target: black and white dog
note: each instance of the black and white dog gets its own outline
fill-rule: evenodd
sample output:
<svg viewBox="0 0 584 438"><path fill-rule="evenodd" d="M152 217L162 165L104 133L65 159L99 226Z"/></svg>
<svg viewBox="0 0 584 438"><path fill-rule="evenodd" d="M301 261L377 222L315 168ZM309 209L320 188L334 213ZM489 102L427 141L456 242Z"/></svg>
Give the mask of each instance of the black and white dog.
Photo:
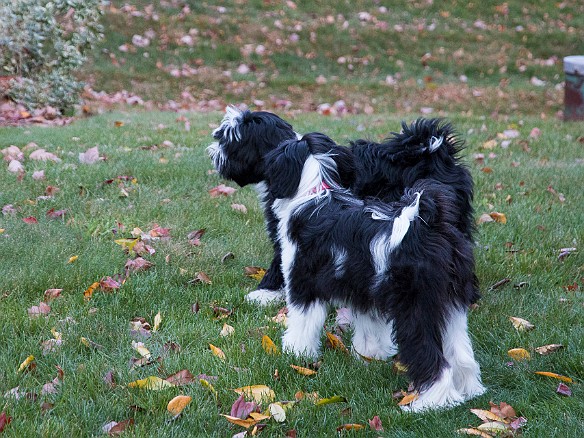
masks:
<svg viewBox="0 0 584 438"><path fill-rule="evenodd" d="M297 355L317 356L328 304L347 305L354 314L353 350L361 355L384 359L395 353L397 343L403 363L420 397L406 408L415 411L453 406L484 392L467 329L467 310L474 297L472 245L457 226L457 195L451 187L432 180L418 180L395 202L356 199L340 176L353 172L353 156L347 148L338 146L323 134L313 133L296 140L285 141L265 157L267 189L277 219L288 312L288 326L283 337L283 348Z"/></svg>
<svg viewBox="0 0 584 438"><path fill-rule="evenodd" d="M266 226L268 234L273 244L274 256L269 268L257 288L246 296L246 300L263 304L282 299L284 283L281 268L281 253L277 235L277 220L274 216L272 209L273 198L265 189L265 179L266 167L264 158L268 152L276 148L279 143L285 140L296 139L297 135L290 124L273 113L261 111L241 111L235 107L229 106L220 125L212 134L216 142L210 145L207 150L212 159L215 168L222 177L232 180L242 187L254 183L260 200L263 206Z"/></svg>

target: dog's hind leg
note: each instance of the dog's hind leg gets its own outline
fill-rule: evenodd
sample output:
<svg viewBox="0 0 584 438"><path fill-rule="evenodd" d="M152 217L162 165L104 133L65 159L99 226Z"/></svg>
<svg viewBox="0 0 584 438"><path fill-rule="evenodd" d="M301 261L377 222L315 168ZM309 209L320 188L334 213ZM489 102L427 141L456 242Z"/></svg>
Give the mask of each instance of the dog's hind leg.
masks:
<svg viewBox="0 0 584 438"><path fill-rule="evenodd" d="M471 341L467 329L467 311L463 309L453 309L448 317L443 336L443 348L444 354L453 371L454 386L463 396L465 400L481 395L486 391L485 387L481 384L480 368L474 357Z"/></svg>
<svg viewBox="0 0 584 438"><path fill-rule="evenodd" d="M288 310L287 319L287 328L283 336L282 342L284 351L291 352L298 356L305 355L314 358L318 357L323 326L327 315L327 306L317 300L307 305L301 306L289 303L287 305Z"/></svg>
<svg viewBox="0 0 584 438"><path fill-rule="evenodd" d="M353 321L354 329L352 342L353 350L355 354L364 358L371 358L383 360L395 355L397 352L397 347L393 340L393 326L392 322L383 317L366 313L360 312L353 310Z"/></svg>

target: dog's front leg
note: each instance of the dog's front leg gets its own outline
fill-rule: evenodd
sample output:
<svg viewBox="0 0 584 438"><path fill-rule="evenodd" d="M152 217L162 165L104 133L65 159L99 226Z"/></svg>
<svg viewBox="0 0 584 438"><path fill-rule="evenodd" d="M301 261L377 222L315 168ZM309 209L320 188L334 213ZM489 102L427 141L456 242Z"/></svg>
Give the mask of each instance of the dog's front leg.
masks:
<svg viewBox="0 0 584 438"><path fill-rule="evenodd" d="M295 304L288 303L287 328L283 336L282 342L284 351L291 352L298 356L305 355L312 358L316 358L319 353L320 343L320 339L327 312L326 305L317 300L305 305L300 306Z"/></svg>
<svg viewBox="0 0 584 438"><path fill-rule="evenodd" d="M285 300L284 285L284 279L281 268L281 253L278 247L275 244L275 255L269 268L260 282L257 289L244 296L246 301L264 306L276 302Z"/></svg>

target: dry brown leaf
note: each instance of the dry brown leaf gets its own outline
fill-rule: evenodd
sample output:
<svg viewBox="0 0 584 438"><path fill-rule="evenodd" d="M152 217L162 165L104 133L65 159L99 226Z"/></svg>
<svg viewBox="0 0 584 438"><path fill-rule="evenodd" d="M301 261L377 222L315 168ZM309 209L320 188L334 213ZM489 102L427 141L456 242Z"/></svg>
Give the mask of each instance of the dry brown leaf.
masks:
<svg viewBox="0 0 584 438"><path fill-rule="evenodd" d="M180 386L189 384L194 382L195 380L194 376L193 376L188 369L183 369L167 377L165 380L172 384L176 386Z"/></svg>
<svg viewBox="0 0 584 438"><path fill-rule="evenodd" d="M244 395L252 397L259 405L263 401L272 402L275 398L275 392L265 385L252 385L233 389L233 391L240 395Z"/></svg>
<svg viewBox="0 0 584 438"><path fill-rule="evenodd" d="M475 428L463 428L457 430L457 433L475 436L479 436L483 438L492 438L492 435L482 431Z"/></svg>
<svg viewBox="0 0 584 438"><path fill-rule="evenodd" d="M489 215L495 222L505 224L507 223L507 219L505 214L504 213L496 212L493 212L489 213Z"/></svg>
<svg viewBox="0 0 584 438"><path fill-rule="evenodd" d="M219 348L213 345L214 344L209 344L209 347L214 355L220 359L224 361L226 360L226 356L223 351Z"/></svg>
<svg viewBox="0 0 584 438"><path fill-rule="evenodd" d="M330 348L333 349L339 350L343 352L348 354L350 352L349 351L346 347L341 339L341 338L334 334L329 332L326 332L327 342L327 346L330 345Z"/></svg>
<svg viewBox="0 0 584 438"><path fill-rule="evenodd" d="M344 425L337 427L337 432L347 431L352 430L360 430L365 428L367 426L360 424L344 424Z"/></svg>
<svg viewBox="0 0 584 438"><path fill-rule="evenodd" d="M510 317L510 319L514 327L519 331L528 331L534 329L535 327L533 324L526 320L522 318L516 317Z"/></svg>
<svg viewBox="0 0 584 438"><path fill-rule="evenodd" d="M260 267L250 266L244 268L246 277L247 276L253 278L259 281L263 278L266 272L266 270Z"/></svg>
<svg viewBox="0 0 584 438"><path fill-rule="evenodd" d="M564 348L565 347L561 344L548 344L550 345L546 345L535 348L535 350L538 354L543 355L548 355L557 351Z"/></svg>
<svg viewBox="0 0 584 438"><path fill-rule="evenodd" d="M230 423L238 425L247 429L248 428L258 423L263 420L270 418L270 416L254 412L253 411L247 419L243 420L237 417L233 417L229 415L221 414L220 415L226 418Z"/></svg>
<svg viewBox="0 0 584 438"><path fill-rule="evenodd" d="M506 423L510 422L502 418L494 413L490 411L479 409L470 409L470 412L474 414L482 420L485 421L496 421Z"/></svg>
<svg viewBox="0 0 584 438"><path fill-rule="evenodd" d="M291 364L290 367L294 369L297 372L302 375L308 376L312 376L317 374L317 371L307 368Z"/></svg>

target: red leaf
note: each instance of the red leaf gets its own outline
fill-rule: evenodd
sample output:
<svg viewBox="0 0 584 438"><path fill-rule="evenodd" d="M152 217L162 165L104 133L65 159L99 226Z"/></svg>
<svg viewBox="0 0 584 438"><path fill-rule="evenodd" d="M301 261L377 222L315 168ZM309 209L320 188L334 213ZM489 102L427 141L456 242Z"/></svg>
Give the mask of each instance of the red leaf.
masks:
<svg viewBox="0 0 584 438"><path fill-rule="evenodd" d="M54 208L51 208L51 209L47 211L46 216L51 219L57 219L62 217L67 213L67 209L57 210L55 212Z"/></svg>
<svg viewBox="0 0 584 438"><path fill-rule="evenodd" d="M188 369L183 369L174 374L168 376L165 380L172 384L178 386L185 385L195 382L194 376L193 376Z"/></svg>
<svg viewBox="0 0 584 438"><path fill-rule="evenodd" d="M572 392L570 388L565 384L560 382L556 390L556 393L569 397L572 396Z"/></svg>
<svg viewBox="0 0 584 438"><path fill-rule="evenodd" d="M382 431L384 430L382 424L381 420L380 420L379 416L374 416L373 418L369 420L369 424L372 430L378 431Z"/></svg>
<svg viewBox="0 0 584 438"><path fill-rule="evenodd" d="M213 197L226 196L232 195L236 190L237 189L227 186L223 185L225 184L221 184L209 190L209 194Z"/></svg>
<svg viewBox="0 0 584 438"><path fill-rule="evenodd" d="M22 219L25 223L30 224L37 224L38 222L38 221L34 216L30 216Z"/></svg>
<svg viewBox="0 0 584 438"><path fill-rule="evenodd" d="M6 426L7 425L11 422L12 417L7 416L7 414L3 411L4 412L0 413L0 433L1 431L2 433Z"/></svg>
<svg viewBox="0 0 584 438"><path fill-rule="evenodd" d="M258 405L254 402L246 402L243 393L234 403L231 408L230 415L244 420L248 417L251 412L257 411Z"/></svg>
<svg viewBox="0 0 584 438"><path fill-rule="evenodd" d="M194 246L200 246L201 242L200 243L200 238L205 234L206 230L207 229L199 229L188 234L187 238L190 244Z"/></svg>

